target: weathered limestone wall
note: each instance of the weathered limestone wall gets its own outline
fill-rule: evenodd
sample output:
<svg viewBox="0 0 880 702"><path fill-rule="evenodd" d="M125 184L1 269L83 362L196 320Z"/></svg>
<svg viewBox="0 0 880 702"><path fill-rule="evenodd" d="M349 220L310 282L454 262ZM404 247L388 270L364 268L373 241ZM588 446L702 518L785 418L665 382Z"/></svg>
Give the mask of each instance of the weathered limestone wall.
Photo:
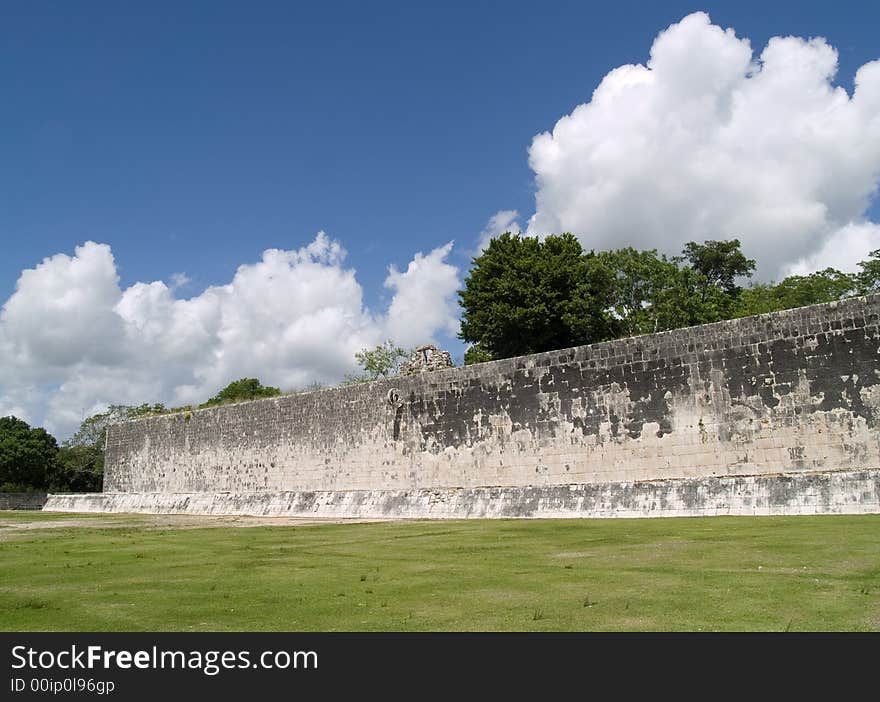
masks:
<svg viewBox="0 0 880 702"><path fill-rule="evenodd" d="M518 487L443 488L412 490L228 493L115 493L50 496L45 511L272 516L310 518L396 519L401 518L537 518L681 517L735 515L880 514L880 470L866 471L845 471L777 476L710 477L621 483Z"/></svg>
<svg viewBox="0 0 880 702"><path fill-rule="evenodd" d="M111 427L107 441L105 492L142 493L209 493L409 491L455 488L550 486L874 469L880 468L880 355L880 295L772 314L378 382L128 422Z"/></svg>

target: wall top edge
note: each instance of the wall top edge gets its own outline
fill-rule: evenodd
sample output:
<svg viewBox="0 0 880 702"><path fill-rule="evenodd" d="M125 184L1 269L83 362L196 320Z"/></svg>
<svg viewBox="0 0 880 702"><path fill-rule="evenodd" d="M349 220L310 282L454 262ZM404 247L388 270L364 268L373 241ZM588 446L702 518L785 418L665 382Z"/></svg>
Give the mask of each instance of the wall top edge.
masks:
<svg viewBox="0 0 880 702"><path fill-rule="evenodd" d="M768 328L782 328L788 322L806 317L829 318L842 316L872 306L880 307L880 293L738 318L639 335L496 360L476 364L433 371L411 376L398 376L352 385L323 388L246 401L124 420L109 425L116 427L133 424L171 420L186 415L219 413L246 405L274 404L293 398L305 398L328 393L337 394L354 390L380 393L386 387L397 387L403 382L410 385L446 383L451 379L491 374L493 370L507 366L510 370L545 365L541 362L555 358L598 357L602 352L624 347L661 345L667 339L679 337L683 339L704 334L727 335L763 324Z"/></svg>

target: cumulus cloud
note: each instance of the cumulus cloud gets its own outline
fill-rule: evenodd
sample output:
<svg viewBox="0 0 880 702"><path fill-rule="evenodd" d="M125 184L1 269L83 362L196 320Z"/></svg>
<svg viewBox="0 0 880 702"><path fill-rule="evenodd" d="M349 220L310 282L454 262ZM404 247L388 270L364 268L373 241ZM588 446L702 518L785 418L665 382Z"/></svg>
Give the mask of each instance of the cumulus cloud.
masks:
<svg viewBox="0 0 880 702"><path fill-rule="evenodd" d="M437 331L455 334L459 327L457 304L452 295L458 288L458 269L444 261L454 246L451 242L424 255L418 252L403 273L391 266L384 286L395 291L384 322L387 336L406 346L413 346L434 336Z"/></svg>
<svg viewBox="0 0 880 702"><path fill-rule="evenodd" d="M5 388L3 393L0 397L0 417L3 417L12 415L26 422L30 423L34 422L34 408L39 406L41 398L38 395L38 390L32 387L20 386L14 387L10 386Z"/></svg>
<svg viewBox="0 0 880 702"><path fill-rule="evenodd" d="M0 412L36 421L64 437L84 418L112 403L164 402L171 405L201 402L233 379L248 376L288 389L317 381L331 384L355 368L354 352L390 338L406 346L429 341L438 333L458 330L453 297L459 285L457 268L446 262L452 243L423 254L418 252L403 273L390 266L385 285L395 292L387 311L377 314L364 307L362 290L353 269L344 267L346 251L321 231L310 244L295 250L267 249L259 262L241 265L229 283L210 287L190 298L177 297L178 279L170 287L161 281L136 283L122 290L110 246L88 242L76 248L74 255L57 254L21 274L15 291L0 311Z"/></svg>
<svg viewBox="0 0 880 702"><path fill-rule="evenodd" d="M868 258L867 254L880 248L880 225L868 222L859 224L851 223L832 233L817 251L785 267L783 275L803 275L829 267L848 272L858 271L858 262Z"/></svg>
<svg viewBox="0 0 880 702"><path fill-rule="evenodd" d="M559 120L552 131L535 136L528 157L536 179L536 209L527 226L530 233L543 234L571 231L589 248L611 248L629 245L678 253L686 241L739 237L748 256L758 259L760 278L775 277L788 271L836 265L850 270L880 243L879 227L865 216L880 181L880 60L867 63L856 72L853 95L834 85L838 52L822 38L773 37L756 58L748 40L711 23L709 15L697 11L657 35L645 65L625 65L608 72L589 100Z"/></svg>
<svg viewBox="0 0 880 702"><path fill-rule="evenodd" d="M124 326L112 309L119 295L118 282L114 259L108 246L88 242L76 249L74 257L61 254L46 259L34 269L23 271L17 283L16 290L0 312L0 321L11 357L8 361L29 379L39 382L52 379L59 370L77 361L104 363L112 363L118 359Z"/></svg>

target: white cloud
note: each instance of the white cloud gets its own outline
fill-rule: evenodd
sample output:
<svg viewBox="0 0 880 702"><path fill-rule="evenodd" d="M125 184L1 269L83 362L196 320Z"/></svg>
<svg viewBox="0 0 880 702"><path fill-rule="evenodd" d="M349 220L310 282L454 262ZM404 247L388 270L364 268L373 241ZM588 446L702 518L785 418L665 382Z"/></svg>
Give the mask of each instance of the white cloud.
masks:
<svg viewBox="0 0 880 702"><path fill-rule="evenodd" d="M786 267L783 275L802 275L829 267L848 272L854 272L859 270L857 263L868 258L867 253L880 249L880 225L872 223L850 224L833 233L818 251Z"/></svg>
<svg viewBox="0 0 880 702"><path fill-rule="evenodd" d="M14 367L25 375L19 379L48 382L58 377L58 373L75 361L112 363L118 359L124 326L111 309L120 295L114 259L108 246L88 242L76 249L74 257L61 254L44 259L36 268L23 271L16 285L16 290L0 312L0 322L8 353L4 376Z"/></svg>
<svg viewBox="0 0 880 702"><path fill-rule="evenodd" d="M201 402L235 378L250 376L285 389L303 386L314 381L333 383L355 368L354 352L390 337L406 346L428 341L437 333L457 331L454 296L459 284L457 269L446 262L452 243L415 257L402 274L391 266L385 285L395 292L386 314L375 314L366 308L355 271L343 265L346 254L342 246L322 232L308 245L297 250L266 250L259 262L240 266L229 284L210 287L191 298L176 298L175 287L162 282L136 283L122 291L110 246L89 242L77 248L74 256L57 255L22 273L15 291L0 311L0 414L10 413L44 425L59 436L68 435L82 419L112 403L164 402L171 405Z"/></svg>
<svg viewBox="0 0 880 702"><path fill-rule="evenodd" d="M748 255L758 260L760 277L774 277L790 269L825 265L831 254L840 267L850 268L866 256L872 227L865 214L880 181L880 61L869 62L857 71L853 96L831 83L837 69L837 52L823 38L774 37L756 60L748 40L712 24L706 13L693 13L656 36L647 65L625 65L608 72L589 100L559 120L552 131L535 136L528 155L537 180L536 209L527 230L541 235L571 230L590 248L611 248L628 245L678 253L686 241L738 237Z"/></svg>
<svg viewBox="0 0 880 702"><path fill-rule="evenodd" d="M450 242L424 256L420 251L409 264L406 271L401 273L391 266L384 286L395 291L383 324L386 336L405 346L414 346L429 340L440 330L452 335L458 331L459 325L457 304L454 295L459 285L457 269L444 261L454 245Z"/></svg>
<svg viewBox="0 0 880 702"><path fill-rule="evenodd" d="M521 229L518 221L519 213L517 210L502 210L495 213L488 221L480 236L477 249L479 253L488 247L490 240L506 232L514 234L521 234Z"/></svg>
<svg viewBox="0 0 880 702"><path fill-rule="evenodd" d="M188 274L181 272L171 274L171 288L176 289L187 286L188 284L192 282Z"/></svg>
<svg viewBox="0 0 880 702"><path fill-rule="evenodd" d="M0 417L4 417L12 415L28 423L33 423L34 419L34 408L40 405L40 399L38 390L32 387L16 386L18 387L8 386L0 397Z"/></svg>

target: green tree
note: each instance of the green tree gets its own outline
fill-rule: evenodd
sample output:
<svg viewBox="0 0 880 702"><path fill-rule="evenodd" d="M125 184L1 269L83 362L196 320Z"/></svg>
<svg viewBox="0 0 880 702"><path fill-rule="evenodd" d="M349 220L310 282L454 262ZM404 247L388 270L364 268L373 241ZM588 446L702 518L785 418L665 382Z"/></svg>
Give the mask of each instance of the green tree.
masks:
<svg viewBox="0 0 880 702"><path fill-rule="evenodd" d="M734 282L738 275L748 275L754 266L754 261L745 258L739 250L739 241L728 242L707 241L704 245L691 242L685 247L684 255L668 258L654 250L640 251L630 247L598 254L613 274L613 300L611 308L622 336L651 333L722 320L730 317L733 304L741 290Z"/></svg>
<svg viewBox="0 0 880 702"><path fill-rule="evenodd" d="M389 377L397 373L400 362L407 359L409 354L405 349L396 345L390 338L382 344L378 345L373 349L364 349L354 355L364 374L348 377L355 382L367 382Z"/></svg>
<svg viewBox="0 0 880 702"><path fill-rule="evenodd" d="M683 276L676 259L669 259L655 250L641 251L629 247L598 254L606 266L611 271L613 284L611 310L618 323L619 335L626 336L651 333L668 329L681 322L682 314L687 312L678 304L685 294L675 289L687 283L686 276Z"/></svg>
<svg viewBox="0 0 880 702"><path fill-rule="evenodd" d="M163 404L158 403L135 406L123 405L110 405L106 411L94 414L83 421L78 429L58 450L58 459L50 480L50 489L54 491L79 492L96 492L102 489L107 426L116 422L168 412Z"/></svg>
<svg viewBox="0 0 880 702"><path fill-rule="evenodd" d="M757 284L742 290L735 305L734 316L739 317L776 311L839 300L852 295L858 286L854 277L832 268L827 269L803 276L789 276L777 284Z"/></svg>
<svg viewBox="0 0 880 702"><path fill-rule="evenodd" d="M56 465L49 482L49 489L54 492L100 492L103 484L104 450L96 445L89 446L83 445L65 445L59 447Z"/></svg>
<svg viewBox="0 0 880 702"><path fill-rule="evenodd" d="M282 394L279 388L268 386L263 386L257 378L242 378L229 384L216 395L205 402L199 407L209 407L228 403L245 401L276 396Z"/></svg>
<svg viewBox="0 0 880 702"><path fill-rule="evenodd" d="M728 293L724 286L709 284L704 274L688 265L683 265L684 261L679 257L673 258L680 265L672 285L661 293L658 303L658 317L663 321L658 331L716 322L731 318L734 304L740 292L739 287Z"/></svg>
<svg viewBox="0 0 880 702"><path fill-rule="evenodd" d="M646 329L644 324L639 325L642 331L660 331L713 322L731 318L734 314L735 305L742 289L737 283L737 278L750 277L755 268L755 261L744 256L738 239L727 241L709 240L703 243L687 242L681 256L660 259L662 265L658 266L658 281L651 286L652 297L640 317L646 317L654 324L653 329Z"/></svg>
<svg viewBox="0 0 880 702"><path fill-rule="evenodd" d="M493 360L491 353L486 350L478 343L467 348L464 354L464 366L487 362Z"/></svg>
<svg viewBox="0 0 880 702"><path fill-rule="evenodd" d="M116 422L168 412L163 404L157 403L152 405L148 404L142 404L137 406L127 405L111 405L103 412L97 413L85 419L77 430L63 445L68 446L96 446L103 452L106 433L106 427Z"/></svg>
<svg viewBox="0 0 880 702"><path fill-rule="evenodd" d="M880 292L880 248L869 253L870 258L859 263L861 271L854 276L856 293L860 295L865 295Z"/></svg>
<svg viewBox="0 0 880 702"><path fill-rule="evenodd" d="M24 421L12 416L0 417L0 491L15 491L48 488L52 474L55 470L58 447L55 438L42 428L32 428Z"/></svg>
<svg viewBox="0 0 880 702"><path fill-rule="evenodd" d="M578 240L570 234L549 236L542 241L535 237L515 235L508 232L491 240L487 248L475 259L459 296L463 311L460 338L475 345L493 358L503 358L593 342L613 337L616 331L616 322L610 313L612 273L594 253L585 254Z"/></svg>
<svg viewBox="0 0 880 702"><path fill-rule="evenodd" d="M735 296L740 289L736 282L738 277L750 277L756 266L755 260L746 258L741 249L741 242L737 239L729 240L708 240L701 244L694 242L688 242L683 251L684 258L688 261L692 269L705 277L705 289L719 288L728 295Z"/></svg>

